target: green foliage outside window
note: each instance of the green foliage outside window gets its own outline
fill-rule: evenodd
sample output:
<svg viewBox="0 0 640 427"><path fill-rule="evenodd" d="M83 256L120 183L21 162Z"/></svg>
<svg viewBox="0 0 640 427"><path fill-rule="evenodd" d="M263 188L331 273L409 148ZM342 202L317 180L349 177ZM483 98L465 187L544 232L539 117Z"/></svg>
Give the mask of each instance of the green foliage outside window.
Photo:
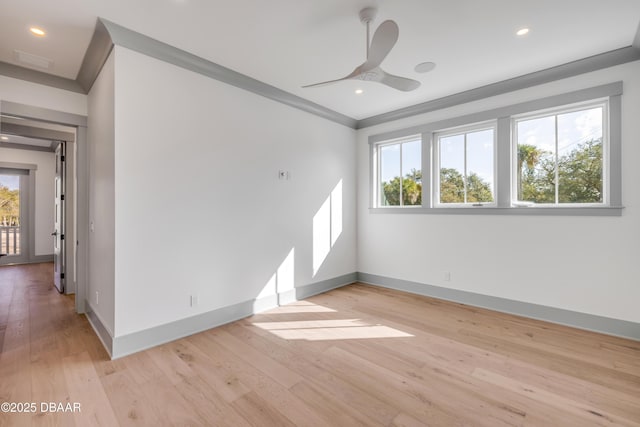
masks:
<svg viewBox="0 0 640 427"><path fill-rule="evenodd" d="M455 169L449 168L442 168L440 171L440 203L465 203L465 180L461 173ZM493 202L493 196L491 190L490 184L486 182L477 174L472 172L466 177L467 203Z"/></svg>
<svg viewBox="0 0 640 427"><path fill-rule="evenodd" d="M419 206L422 204L422 172L413 168L402 180L399 176L394 177L393 179L382 183L383 196L384 198L383 205L392 206L400 206L400 188L402 185L402 205Z"/></svg>
<svg viewBox="0 0 640 427"><path fill-rule="evenodd" d="M601 203L603 199L602 187L603 183L603 151L602 138L597 138L584 142L557 160L558 180L558 203ZM518 200L536 203L556 203L556 160L553 153L528 144L519 144L517 165L518 171ZM382 183L383 205L392 206L400 206L400 189L402 185L402 205L422 205L422 172L414 169L401 179L398 175L391 180ZM440 172L440 203L464 203L465 179L458 170L450 168L442 168ZM474 173L470 173L466 180L467 203L492 202L493 198L490 184Z"/></svg>
<svg viewBox="0 0 640 427"><path fill-rule="evenodd" d="M579 145L568 153L558 158L557 162L558 184L558 203L601 203L603 199L602 187L603 183L603 173L602 169L603 161L602 138L587 141ZM531 145L521 144L518 147L518 200L536 203L556 203L556 159L552 153Z"/></svg>

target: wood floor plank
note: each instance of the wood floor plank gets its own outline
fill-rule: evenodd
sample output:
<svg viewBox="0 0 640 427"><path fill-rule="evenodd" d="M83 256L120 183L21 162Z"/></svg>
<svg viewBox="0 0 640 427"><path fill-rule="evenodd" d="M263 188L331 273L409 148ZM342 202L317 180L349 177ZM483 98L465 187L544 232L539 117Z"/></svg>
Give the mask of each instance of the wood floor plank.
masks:
<svg viewBox="0 0 640 427"><path fill-rule="evenodd" d="M76 424L84 426L112 426L118 424L117 419L101 382L93 366L93 364L87 352L81 352L63 358L65 378L69 387L69 401L73 403L80 403L82 412L74 413L74 417Z"/></svg>
<svg viewBox="0 0 640 427"><path fill-rule="evenodd" d="M615 426L640 426L640 342L362 284L350 285L132 355L111 361L85 317L75 313L73 296L59 295L52 284L52 264L0 267L0 402L80 402L81 413L0 414L0 426L40 425L117 426L143 425L290 426L559 426L568 427Z"/></svg>
<svg viewBox="0 0 640 427"><path fill-rule="evenodd" d="M257 351L244 342L228 333L224 329L220 328L206 332L205 335L209 336L215 339L216 343L219 343L247 362L269 375L286 388L290 388L297 383L302 380L302 377L281 363Z"/></svg>
<svg viewBox="0 0 640 427"><path fill-rule="evenodd" d="M179 357L183 358L196 373L204 379L229 403L234 401L251 391L250 387L243 383L234 372L231 371L224 366L225 361L217 358L209 349L210 343L203 335L199 334L188 338L175 343L169 343L179 355Z"/></svg>
<svg viewBox="0 0 640 427"><path fill-rule="evenodd" d="M197 411L194 410L191 403L185 400L182 396L166 377L159 377L140 386L140 390L145 396L157 413L160 423L155 425L178 426L198 426L207 424L207 420L201 418Z"/></svg>
<svg viewBox="0 0 640 427"><path fill-rule="evenodd" d="M248 321L226 326L246 342L264 354L268 354L284 363L290 368L302 376L321 393L326 393L341 402L349 402L350 409L362 414L369 419L368 423L386 425L397 415L398 410L387 402L369 394L356 386L324 369L319 362L321 353L316 346L311 346L312 350L306 349L305 343L295 342L284 340L259 328L251 327ZM254 335L249 334L243 329L249 329ZM324 350L328 348L325 343L321 348Z"/></svg>
<svg viewBox="0 0 640 427"><path fill-rule="evenodd" d="M261 367L257 367L236 356L237 353L233 352L222 344L217 342L217 338L207 334L203 334L207 339L206 345L203 345L209 355L218 360L223 360L225 369L234 374L244 384L263 399L267 399L276 410L297 425L316 426L323 426L327 424L313 409L309 407L287 388L272 378L272 374ZM266 369L270 368L269 364Z"/></svg>
<svg viewBox="0 0 640 427"><path fill-rule="evenodd" d="M70 402L70 398L61 355L57 347L52 346L52 350L48 352L40 352L37 359L31 363L32 401L37 404L44 402L49 402L63 403ZM36 426L71 426L75 425L73 413L65 412L61 412L41 411L41 406L38 412L33 416L32 425Z"/></svg>
<svg viewBox="0 0 640 427"><path fill-rule="evenodd" d="M120 371L100 378L102 384L113 408L118 408L114 412L118 420L120 426L136 426L161 425L162 421L159 416L153 404L135 381L129 375L127 371Z"/></svg>
<svg viewBox="0 0 640 427"><path fill-rule="evenodd" d="M244 395L232 403L232 406L248 420L251 425L255 427L270 426L295 427L296 425L275 409L268 402L261 398L254 392L251 392Z"/></svg>
<svg viewBox="0 0 640 427"><path fill-rule="evenodd" d="M210 383L200 376L186 377L174 386L184 399L191 403L191 407L202 419L206 420L208 424L223 427L250 427L249 422L245 419L232 408Z"/></svg>

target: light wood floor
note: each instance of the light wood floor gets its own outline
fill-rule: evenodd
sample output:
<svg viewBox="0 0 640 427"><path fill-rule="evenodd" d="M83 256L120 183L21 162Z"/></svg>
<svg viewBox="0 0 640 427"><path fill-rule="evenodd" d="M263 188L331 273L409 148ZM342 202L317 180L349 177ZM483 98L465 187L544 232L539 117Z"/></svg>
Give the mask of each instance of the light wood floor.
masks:
<svg viewBox="0 0 640 427"><path fill-rule="evenodd" d="M0 268L0 402L45 402L80 402L81 413L0 414L0 425L104 425L317 426L391 425L396 426L640 426L640 343L379 288L356 284L111 362L84 317L74 314L72 297L59 295L51 285L51 264Z"/></svg>

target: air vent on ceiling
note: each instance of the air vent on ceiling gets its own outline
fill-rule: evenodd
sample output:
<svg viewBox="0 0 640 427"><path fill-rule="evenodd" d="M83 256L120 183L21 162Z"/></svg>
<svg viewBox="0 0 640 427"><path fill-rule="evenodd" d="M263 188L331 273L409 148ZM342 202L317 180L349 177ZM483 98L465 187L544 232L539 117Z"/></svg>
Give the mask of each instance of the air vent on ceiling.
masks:
<svg viewBox="0 0 640 427"><path fill-rule="evenodd" d="M49 70L53 67L53 60L25 52L16 49L13 51L14 55L14 59L18 62L27 66L36 67Z"/></svg>

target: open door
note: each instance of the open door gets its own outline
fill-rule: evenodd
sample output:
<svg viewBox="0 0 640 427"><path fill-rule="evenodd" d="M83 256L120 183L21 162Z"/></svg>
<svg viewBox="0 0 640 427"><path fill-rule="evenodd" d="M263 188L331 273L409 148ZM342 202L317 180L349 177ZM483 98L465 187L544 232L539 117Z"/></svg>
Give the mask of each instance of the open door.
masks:
<svg viewBox="0 0 640 427"><path fill-rule="evenodd" d="M54 283L59 292L63 293L65 289L65 261L64 218L65 210L64 206L65 200L65 187L64 182L65 170L65 142L60 142L57 146L55 152L56 162L55 185L55 197L54 201L55 207L55 229L52 235L54 238Z"/></svg>

